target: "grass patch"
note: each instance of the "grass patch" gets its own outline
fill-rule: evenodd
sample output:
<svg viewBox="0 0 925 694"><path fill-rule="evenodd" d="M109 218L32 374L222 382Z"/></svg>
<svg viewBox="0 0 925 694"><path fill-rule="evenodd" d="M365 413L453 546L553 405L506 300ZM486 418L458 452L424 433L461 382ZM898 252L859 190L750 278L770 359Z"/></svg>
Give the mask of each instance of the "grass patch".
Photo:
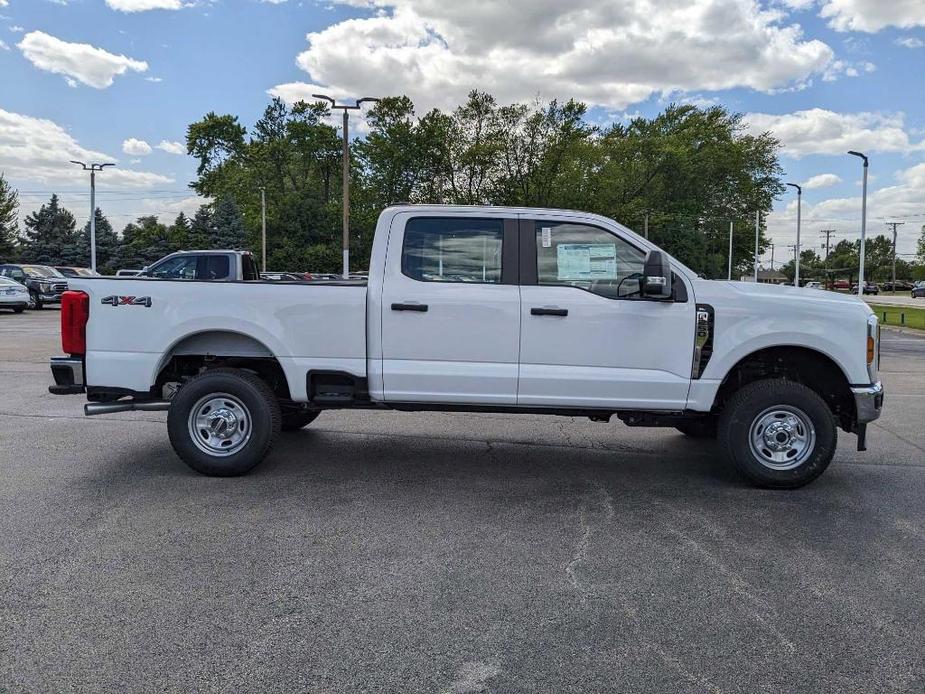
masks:
<svg viewBox="0 0 925 694"><path fill-rule="evenodd" d="M925 308L914 308L899 306L890 306L873 304L869 304L881 322L882 323L888 325L915 328L925 330Z"/></svg>

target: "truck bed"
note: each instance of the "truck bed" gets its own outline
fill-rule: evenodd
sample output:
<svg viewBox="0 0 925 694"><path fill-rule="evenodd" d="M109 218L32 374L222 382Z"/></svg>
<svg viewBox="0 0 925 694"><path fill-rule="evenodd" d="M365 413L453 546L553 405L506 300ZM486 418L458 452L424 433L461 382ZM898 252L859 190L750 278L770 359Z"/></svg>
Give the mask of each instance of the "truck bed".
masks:
<svg viewBox="0 0 925 694"><path fill-rule="evenodd" d="M286 374L293 400L306 399L306 374L309 369L345 371L360 377L366 376L366 283L361 280L314 282L219 282L138 278L74 278L69 287L89 294L90 315L87 325L86 384L98 387L116 386L146 392L172 355L201 350L219 356L225 344L232 354L275 357Z"/></svg>

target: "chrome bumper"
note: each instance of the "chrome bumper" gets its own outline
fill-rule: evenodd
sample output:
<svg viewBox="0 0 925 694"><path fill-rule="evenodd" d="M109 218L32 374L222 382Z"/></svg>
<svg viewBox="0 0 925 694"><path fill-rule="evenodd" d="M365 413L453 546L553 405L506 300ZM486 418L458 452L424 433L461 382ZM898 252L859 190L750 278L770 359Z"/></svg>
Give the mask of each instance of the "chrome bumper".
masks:
<svg viewBox="0 0 925 694"><path fill-rule="evenodd" d="M84 369L84 364L82 359L71 357L52 357L49 362L56 385L49 386L49 392L53 394L73 394L85 392Z"/></svg>
<svg viewBox="0 0 925 694"><path fill-rule="evenodd" d="M882 410L884 395L882 383L878 381L877 383L865 386L852 386L851 389L855 400L858 424L866 424L879 418Z"/></svg>

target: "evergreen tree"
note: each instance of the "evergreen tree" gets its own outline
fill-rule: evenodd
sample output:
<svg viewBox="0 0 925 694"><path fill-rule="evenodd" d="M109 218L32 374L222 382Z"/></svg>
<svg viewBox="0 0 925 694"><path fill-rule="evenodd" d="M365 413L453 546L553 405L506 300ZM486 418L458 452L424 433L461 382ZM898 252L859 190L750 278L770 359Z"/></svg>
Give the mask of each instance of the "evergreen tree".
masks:
<svg viewBox="0 0 925 694"><path fill-rule="evenodd" d="M63 264L67 259L77 257L78 238L74 216L67 210L60 206L57 195L53 195L48 203L43 205L38 211L31 214L24 220L26 229L22 243L21 258L24 262L49 265Z"/></svg>
<svg viewBox="0 0 925 694"><path fill-rule="evenodd" d="M190 239L191 225L190 221L181 210L174 222L168 229L168 234L171 246L177 250L190 250Z"/></svg>
<svg viewBox="0 0 925 694"><path fill-rule="evenodd" d="M917 256L919 263L925 265L925 225L922 225L921 230L921 234L917 242Z"/></svg>
<svg viewBox="0 0 925 694"><path fill-rule="evenodd" d="M212 236L212 225L213 225L211 208L207 205L201 205L195 214L190 226L188 237L189 250L199 250L208 249L210 240Z"/></svg>
<svg viewBox="0 0 925 694"><path fill-rule="evenodd" d="M135 222L129 224L124 228L121 249L119 257L121 268L140 269L153 263L177 249L172 245L168 227L158 221L157 217L153 215L138 218Z"/></svg>
<svg viewBox="0 0 925 694"><path fill-rule="evenodd" d="M233 199L229 196L225 196L216 204L212 219L213 223L212 235L209 248L220 249L233 249L237 250L245 248L245 231L244 222L239 210Z"/></svg>
<svg viewBox="0 0 925 694"><path fill-rule="evenodd" d="M0 173L0 262L14 260L17 253L18 225L17 226L18 194Z"/></svg>
<svg viewBox="0 0 925 694"><path fill-rule="evenodd" d="M115 267L120 247L120 241L111 224L100 208L95 208L95 227L97 270L103 274L113 274L117 268ZM90 225L88 220L80 234L75 249L75 257L66 259L67 263L75 266L90 267L91 263L90 240Z"/></svg>

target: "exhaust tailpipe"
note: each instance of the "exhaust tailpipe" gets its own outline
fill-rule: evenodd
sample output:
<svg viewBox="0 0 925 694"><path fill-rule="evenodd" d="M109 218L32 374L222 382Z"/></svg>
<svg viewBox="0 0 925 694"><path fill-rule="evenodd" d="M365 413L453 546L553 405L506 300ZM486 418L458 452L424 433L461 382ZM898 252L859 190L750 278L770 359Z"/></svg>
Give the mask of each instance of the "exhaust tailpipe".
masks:
<svg viewBox="0 0 925 694"><path fill-rule="evenodd" d="M109 414L130 411L165 411L169 409L170 401L166 400L150 400L148 401L120 401L108 403L88 403L84 405L85 416L89 416Z"/></svg>

